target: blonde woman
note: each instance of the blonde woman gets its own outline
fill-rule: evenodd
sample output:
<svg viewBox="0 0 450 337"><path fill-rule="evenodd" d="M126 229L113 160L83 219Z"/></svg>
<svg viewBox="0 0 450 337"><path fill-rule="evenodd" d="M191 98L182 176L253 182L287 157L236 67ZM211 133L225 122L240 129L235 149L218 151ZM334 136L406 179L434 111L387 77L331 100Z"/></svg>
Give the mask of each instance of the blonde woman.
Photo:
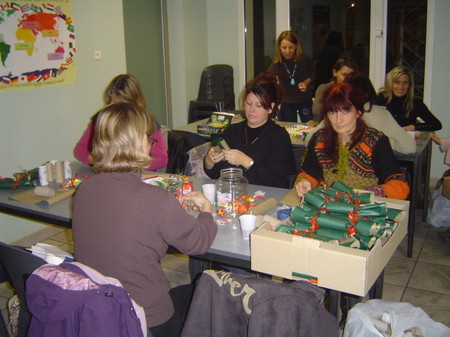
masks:
<svg viewBox="0 0 450 337"><path fill-rule="evenodd" d="M135 301L144 308L148 326L153 336L179 336L186 315L192 293L192 285L185 285L172 288L160 264L160 260L165 256L169 245L174 247L184 254L200 255L205 253L212 243L217 232L217 226L213 220L211 203L199 192L192 192L182 197L182 203L191 203L199 208L200 212L197 218L188 214L173 195L160 187L147 184L141 181L142 170L148 167L152 145L151 136L155 130L155 119L142 107L126 103L114 103L109 105L100 112L96 125L93 146L94 165L99 173L85 181L80 185L74 198L72 223L74 242L74 253L76 260L89 266L108 276L117 278Z"/></svg>
<svg viewBox="0 0 450 337"><path fill-rule="evenodd" d="M146 109L147 107L140 83L135 77L129 74L123 74L115 77L109 84L104 93L104 100L106 104L117 102L126 102L134 104ZM75 157L80 161L88 165L94 165L92 153L92 141L94 137L95 127L99 112L97 112L92 118L82 136L76 145L74 152ZM150 155L152 159L146 170L154 170L166 167L168 162L168 157L167 150L160 125L156 121L156 131L152 134L153 144Z"/></svg>
<svg viewBox="0 0 450 337"><path fill-rule="evenodd" d="M282 102L280 110L281 116L280 120L284 121L297 122L297 113L303 123L307 122L313 119L312 112L312 94L310 86L313 82L316 74L314 66L309 56L302 50L298 39L294 33L290 31L283 31L277 39L275 56L267 71L275 74L283 89L283 93Z"/></svg>
<svg viewBox="0 0 450 337"><path fill-rule="evenodd" d="M385 86L381 88L377 98L377 105L386 107L400 126L407 131L413 131L417 130L426 131L436 131L442 129L442 124L430 111L421 98L414 98L414 82L412 70L404 66L397 66L390 71L386 76L385 82Z"/></svg>

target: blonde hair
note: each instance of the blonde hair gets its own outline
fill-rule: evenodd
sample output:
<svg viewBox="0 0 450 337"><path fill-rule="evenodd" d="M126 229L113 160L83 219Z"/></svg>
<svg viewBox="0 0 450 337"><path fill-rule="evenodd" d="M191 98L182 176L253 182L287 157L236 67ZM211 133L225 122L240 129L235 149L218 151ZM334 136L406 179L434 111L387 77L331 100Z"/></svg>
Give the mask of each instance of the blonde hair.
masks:
<svg viewBox="0 0 450 337"><path fill-rule="evenodd" d="M107 105L100 113L95 128L95 135L92 143L93 147L92 153L95 159L94 167L100 172L119 172L142 171L148 166L151 159L148 153L145 152L142 146L144 137L153 134L156 128L154 117L150 114L142 107L128 103L120 102Z"/></svg>
<svg viewBox="0 0 450 337"><path fill-rule="evenodd" d="M394 81L398 79L402 75L407 75L409 79L409 86L408 91L406 94L406 98L404 104L405 112L405 116L408 117L410 112L413 108L414 92L414 82L413 75L412 71L408 68L401 65L394 68L386 75L385 82L385 87L380 88L380 92L387 100L386 104L392 100L393 94L392 88Z"/></svg>
<svg viewBox="0 0 450 337"><path fill-rule="evenodd" d="M129 74L122 74L115 77L110 83L106 89L104 93L104 99L106 104L110 104L116 101L131 103L147 109L145 100L140 83L135 77Z"/></svg>
<svg viewBox="0 0 450 337"><path fill-rule="evenodd" d="M276 46L275 57L274 55L273 63L281 63L282 61L281 47L281 43L284 39L290 42L296 46L295 52L292 58L292 61L295 62L299 61L301 53L302 53L302 49L297 37L293 32L289 31L283 31L279 36L277 39Z"/></svg>

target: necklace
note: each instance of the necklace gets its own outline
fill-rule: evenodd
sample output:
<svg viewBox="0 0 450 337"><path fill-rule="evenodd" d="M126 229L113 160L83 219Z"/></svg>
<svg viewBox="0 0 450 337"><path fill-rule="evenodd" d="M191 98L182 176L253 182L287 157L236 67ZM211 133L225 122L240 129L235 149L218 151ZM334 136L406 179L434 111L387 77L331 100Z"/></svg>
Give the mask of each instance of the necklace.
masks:
<svg viewBox="0 0 450 337"><path fill-rule="evenodd" d="M244 127L245 136L246 140L246 144L249 144L247 131L247 127ZM250 144L254 144L257 140L259 136L255 138Z"/></svg>
<svg viewBox="0 0 450 337"><path fill-rule="evenodd" d="M294 77L297 67L297 63L295 63L295 65L292 75L291 74L285 62L283 62L283 63L288 74L290 79L290 83L291 85L295 85L295 82Z"/></svg>

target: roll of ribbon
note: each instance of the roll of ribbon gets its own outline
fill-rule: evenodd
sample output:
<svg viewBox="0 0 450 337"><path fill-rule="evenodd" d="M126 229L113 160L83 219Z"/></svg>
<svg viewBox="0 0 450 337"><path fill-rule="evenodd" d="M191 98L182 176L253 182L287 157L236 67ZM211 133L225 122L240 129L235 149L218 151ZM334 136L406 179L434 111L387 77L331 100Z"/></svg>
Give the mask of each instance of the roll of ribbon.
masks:
<svg viewBox="0 0 450 337"><path fill-rule="evenodd" d="M55 171L55 182L60 184L64 182L64 169L63 164L61 161L57 161L54 165Z"/></svg>
<svg viewBox="0 0 450 337"><path fill-rule="evenodd" d="M35 194L39 196L46 197L53 197L55 194L55 190L51 188L45 187L37 186L34 191Z"/></svg>
<svg viewBox="0 0 450 337"><path fill-rule="evenodd" d="M47 176L48 182L53 182L55 180L54 171L54 167L52 163L46 163L45 165L47 169Z"/></svg>
<svg viewBox="0 0 450 337"><path fill-rule="evenodd" d="M38 171L39 169L39 182L41 186L46 185L48 185L48 178L47 169L46 165L42 165L44 166L39 166Z"/></svg>
<svg viewBox="0 0 450 337"><path fill-rule="evenodd" d="M64 179L67 180L71 179L72 177L71 162L66 160L66 161L63 162L64 170Z"/></svg>

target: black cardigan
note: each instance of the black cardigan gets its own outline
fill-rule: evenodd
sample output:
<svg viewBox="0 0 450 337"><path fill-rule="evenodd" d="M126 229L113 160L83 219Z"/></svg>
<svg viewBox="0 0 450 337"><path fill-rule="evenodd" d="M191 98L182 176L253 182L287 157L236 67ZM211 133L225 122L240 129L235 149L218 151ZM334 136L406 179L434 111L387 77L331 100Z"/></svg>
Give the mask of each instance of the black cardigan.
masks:
<svg viewBox="0 0 450 337"><path fill-rule="evenodd" d="M285 188L290 188L289 180L290 176L296 174L296 166L290 137L286 130L269 119L261 133L253 144L246 144L244 128L247 122L245 121L235 124L230 125L224 132L221 137L225 140L231 149L236 149L241 151L253 159L254 163L247 171L241 166L244 170L244 175L248 180L250 184L278 187ZM234 166L225 161L218 162L210 169L205 169L206 174L213 179L218 179L220 175L220 170L224 168Z"/></svg>

